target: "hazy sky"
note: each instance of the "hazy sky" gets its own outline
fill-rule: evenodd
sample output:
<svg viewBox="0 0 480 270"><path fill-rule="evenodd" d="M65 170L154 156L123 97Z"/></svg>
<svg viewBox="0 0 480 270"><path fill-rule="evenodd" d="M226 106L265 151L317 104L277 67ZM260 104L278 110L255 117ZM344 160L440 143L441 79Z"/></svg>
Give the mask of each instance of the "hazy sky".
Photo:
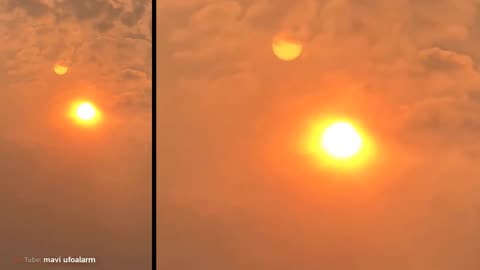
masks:
<svg viewBox="0 0 480 270"><path fill-rule="evenodd" d="M161 269L255 270L324 269L410 269L417 270L478 269L480 265L480 198L480 148L478 142L480 134L480 74L476 64L480 59L480 2L475 0L406 1L344 0L242 0L234 1L182 0L160 0L158 4L158 79L161 86L158 93L158 149L159 193L158 262ZM310 157L300 154L295 145L308 128L308 120L329 114L341 114L361 123L378 145L378 162L359 173L342 176L331 171L315 168ZM292 62L282 62L271 53L272 40L279 32L303 43L304 51L300 58Z"/></svg>
<svg viewBox="0 0 480 270"><path fill-rule="evenodd" d="M69 256L96 257L98 264L80 267L87 269L147 269L151 268L151 89L151 1L130 0L0 0L0 60L0 80L2 88L0 92L0 176L1 182L0 269L50 269L51 267L14 264L13 260L18 257ZM80 126L64 116L71 102L80 98L87 99L96 104L103 113L103 122L91 129ZM60 77L53 72L53 64L61 61L69 67L68 73ZM66 266L58 266L54 269L71 269Z"/></svg>

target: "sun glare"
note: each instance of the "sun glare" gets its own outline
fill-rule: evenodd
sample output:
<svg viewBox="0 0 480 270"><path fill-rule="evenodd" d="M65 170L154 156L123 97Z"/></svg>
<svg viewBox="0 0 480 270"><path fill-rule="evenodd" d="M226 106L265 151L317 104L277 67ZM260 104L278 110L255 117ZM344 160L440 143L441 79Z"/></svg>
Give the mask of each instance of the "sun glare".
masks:
<svg viewBox="0 0 480 270"><path fill-rule="evenodd" d="M352 125L346 122L339 122L334 124L333 124L326 129L321 139L321 144L328 154L335 158L342 159L350 158L351 157L358 153L361 148L362 144L362 140L359 134Z"/></svg>
<svg viewBox="0 0 480 270"><path fill-rule="evenodd" d="M77 123L84 124L93 124L97 123L100 117L100 113L96 106L90 102L84 101L80 102L77 102L72 106L71 115L76 121Z"/></svg>
<svg viewBox="0 0 480 270"><path fill-rule="evenodd" d="M352 121L337 118L318 121L314 121L305 141L306 145L306 150L316 163L324 167L334 167L342 170L356 168L362 166L371 159L374 152L374 148L371 138Z"/></svg>
<svg viewBox="0 0 480 270"><path fill-rule="evenodd" d="M78 117L83 120L86 121L90 120L95 117L96 111L94 107L89 103L83 103L78 107L76 112Z"/></svg>

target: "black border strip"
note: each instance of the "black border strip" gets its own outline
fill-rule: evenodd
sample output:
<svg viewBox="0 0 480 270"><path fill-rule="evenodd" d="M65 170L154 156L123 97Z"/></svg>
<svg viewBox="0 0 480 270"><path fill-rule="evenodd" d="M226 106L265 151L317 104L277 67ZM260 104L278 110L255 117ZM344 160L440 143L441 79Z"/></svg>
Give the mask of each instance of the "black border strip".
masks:
<svg viewBox="0 0 480 270"><path fill-rule="evenodd" d="M156 95L157 89L156 56L156 43L157 39L156 32L157 34L156 27L157 22L156 15L156 0L152 0L152 18L151 22L152 36L152 269L156 269L157 265L156 256L156 248L157 236L156 232L157 228L157 199L156 197L157 193L156 178L157 180L156 161L156 154L157 150L156 141L157 136L156 135L156 105L157 99Z"/></svg>

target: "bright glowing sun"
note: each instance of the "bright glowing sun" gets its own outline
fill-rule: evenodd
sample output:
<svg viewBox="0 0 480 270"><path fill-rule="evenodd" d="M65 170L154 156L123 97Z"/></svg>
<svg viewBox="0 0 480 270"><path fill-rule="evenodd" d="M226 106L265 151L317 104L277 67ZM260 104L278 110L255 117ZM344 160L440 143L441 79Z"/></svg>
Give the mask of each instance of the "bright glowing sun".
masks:
<svg viewBox="0 0 480 270"><path fill-rule="evenodd" d="M310 127L305 134L305 137L300 141L306 154L313 158L313 165L325 169L333 169L345 172L355 171L377 160L377 145L370 133L366 132L357 122L351 121L342 117L331 116L321 119L315 118L310 120Z"/></svg>
<svg viewBox="0 0 480 270"><path fill-rule="evenodd" d="M89 103L83 103L79 105L76 111L77 116L81 119L86 121L90 120L94 118L96 114L96 111L93 105Z"/></svg>
<svg viewBox="0 0 480 270"><path fill-rule="evenodd" d="M339 159L344 159L351 158L361 150L362 146L362 139L359 133L355 129L352 125L346 122L338 122L333 124L326 128L321 138L321 145L326 152L333 157Z"/></svg>
<svg viewBox="0 0 480 270"><path fill-rule="evenodd" d="M98 109L92 103L84 101L85 102L81 102L75 103L72 107L71 115L78 123L85 124L94 124L98 121L100 117L100 113Z"/></svg>

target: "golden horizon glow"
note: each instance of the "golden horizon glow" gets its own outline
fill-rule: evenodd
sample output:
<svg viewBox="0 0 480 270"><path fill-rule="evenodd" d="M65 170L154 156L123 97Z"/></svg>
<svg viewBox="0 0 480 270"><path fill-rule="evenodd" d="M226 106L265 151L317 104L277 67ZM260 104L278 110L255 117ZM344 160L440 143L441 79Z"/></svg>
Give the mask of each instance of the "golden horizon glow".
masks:
<svg viewBox="0 0 480 270"><path fill-rule="evenodd" d="M294 60L299 57L303 50L303 46L301 43L294 41L278 38L277 38L273 41L272 46L272 48L275 55L281 60L286 61L290 61Z"/></svg>
<svg viewBox="0 0 480 270"><path fill-rule="evenodd" d="M101 116L100 112L96 106L92 103L88 101L81 101L73 104L71 108L70 115L77 123L84 125L91 125L95 124L99 121Z"/></svg>
<svg viewBox="0 0 480 270"><path fill-rule="evenodd" d="M363 166L372 159L374 152L374 144L371 138L356 124L351 120L340 118L328 118L330 119L316 120L312 123L304 141L304 148L307 154L313 158L314 163L322 167L334 168L344 170L358 169Z"/></svg>
<svg viewBox="0 0 480 270"><path fill-rule="evenodd" d="M68 71L68 67L62 64L56 63L53 68L54 72L59 75L63 75L67 73Z"/></svg>

